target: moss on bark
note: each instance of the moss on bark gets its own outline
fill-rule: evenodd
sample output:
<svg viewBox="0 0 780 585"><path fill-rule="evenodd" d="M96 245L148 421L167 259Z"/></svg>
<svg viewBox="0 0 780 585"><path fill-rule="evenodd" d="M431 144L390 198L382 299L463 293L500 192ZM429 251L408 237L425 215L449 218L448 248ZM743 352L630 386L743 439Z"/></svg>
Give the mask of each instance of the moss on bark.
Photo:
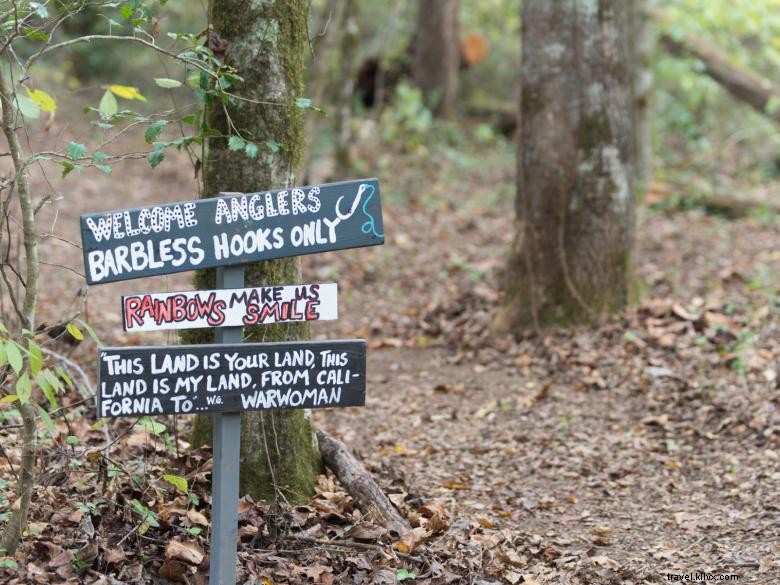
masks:
<svg viewBox="0 0 780 585"><path fill-rule="evenodd" d="M233 132L262 145L267 141L279 144L279 150L262 149L256 160L250 160L240 152L230 152L225 138L209 138L204 166L204 196L210 197L222 192L254 192L292 186L303 151L303 117L294 100L303 94L304 52L307 46L307 0L213 0L212 22L215 33L226 43L225 62L237 69L244 81L230 91L250 100L235 101L227 106L229 120L220 104L209 111L210 125L228 135L231 123ZM322 466L312 426L304 411L284 410L261 413L255 412L242 414L240 493L268 499L281 492L291 501L302 501L313 493L314 481ZM245 274L246 286L301 283L299 262L297 257L247 264ZM298 323L262 326L245 329L245 341L283 341L309 338L308 325ZM211 440L211 418L198 416L191 438L195 447ZM181 338L184 343L213 342L213 330L182 331ZM198 288L212 288L215 283L215 270L197 272L193 281Z"/></svg>

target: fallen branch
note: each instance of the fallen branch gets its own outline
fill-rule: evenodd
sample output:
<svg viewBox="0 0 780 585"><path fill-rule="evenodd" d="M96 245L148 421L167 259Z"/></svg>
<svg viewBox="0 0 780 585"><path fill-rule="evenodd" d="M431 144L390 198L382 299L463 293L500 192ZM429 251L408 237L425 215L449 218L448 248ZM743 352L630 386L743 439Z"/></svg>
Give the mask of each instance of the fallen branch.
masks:
<svg viewBox="0 0 780 585"><path fill-rule="evenodd" d="M780 110L774 110L771 106L773 101L780 99L780 87L774 85L771 81L752 70L732 61L729 56L713 43L701 37L690 34L681 40L673 38L667 34L663 34L660 38L661 44L672 54L678 56L687 54L701 60L705 67L705 73L725 89L735 98L747 104L760 113L770 118L776 123L780 123Z"/></svg>
<svg viewBox="0 0 780 585"><path fill-rule="evenodd" d="M348 492L353 497L364 512L375 512L385 527L402 535L411 530L410 526L402 517L362 464L355 457L345 444L326 433L318 430L317 435L320 451L325 465L331 469Z"/></svg>
<svg viewBox="0 0 780 585"><path fill-rule="evenodd" d="M695 205L710 213L719 214L730 219L738 219L746 217L763 209L772 214L780 214L780 202L769 200L760 200L753 198L741 198L731 195L720 193L698 194L691 196L690 200ZM675 196L686 192L686 186L682 184L655 182L650 185L647 202L652 205L657 204L665 200L674 200Z"/></svg>

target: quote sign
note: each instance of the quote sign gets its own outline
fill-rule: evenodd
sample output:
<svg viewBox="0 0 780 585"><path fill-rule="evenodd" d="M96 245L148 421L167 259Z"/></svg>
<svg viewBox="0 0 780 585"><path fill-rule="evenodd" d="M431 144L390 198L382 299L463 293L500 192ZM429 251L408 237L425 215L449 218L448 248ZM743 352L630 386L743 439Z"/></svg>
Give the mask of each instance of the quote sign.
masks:
<svg viewBox="0 0 780 585"><path fill-rule="evenodd" d="M81 215L81 231L87 283L97 284L157 275L329 251L384 244L379 185L377 179L364 179L254 193L225 194L214 198L108 212Z"/></svg>
<svg viewBox="0 0 780 585"><path fill-rule="evenodd" d="M125 331L147 331L200 328L225 326L238 327L285 322L325 320L334 320L338 318L337 283L327 283L211 290L123 295L122 300L123 323Z"/></svg>
<svg viewBox="0 0 780 585"><path fill-rule="evenodd" d="M362 340L337 340L332 341L143 347L105 348L99 350L97 408L99 417L252 411L288 408L319 408L361 406L365 403L366 343Z"/></svg>

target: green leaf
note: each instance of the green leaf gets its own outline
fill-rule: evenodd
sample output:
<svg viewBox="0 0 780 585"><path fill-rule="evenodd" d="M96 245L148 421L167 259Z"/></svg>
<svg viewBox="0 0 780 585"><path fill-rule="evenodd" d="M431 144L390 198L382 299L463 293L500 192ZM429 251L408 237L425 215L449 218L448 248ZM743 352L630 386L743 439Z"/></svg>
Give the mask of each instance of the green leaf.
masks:
<svg viewBox="0 0 780 585"><path fill-rule="evenodd" d="M12 558L8 557L2 557L0 560L0 567L14 570L18 570L18 565L17 561Z"/></svg>
<svg viewBox="0 0 780 585"><path fill-rule="evenodd" d="M72 322L68 322L66 326L66 331L77 340L81 342L84 338L83 332Z"/></svg>
<svg viewBox="0 0 780 585"><path fill-rule="evenodd" d="M277 153L281 150L281 145L274 141L265 141L265 145L270 149L272 153Z"/></svg>
<svg viewBox="0 0 780 585"><path fill-rule="evenodd" d="M312 100L308 98L296 98L295 105L299 108L305 110L310 109L324 115L327 113L323 109L313 105Z"/></svg>
<svg viewBox="0 0 780 585"><path fill-rule="evenodd" d="M66 150L68 155L71 160L77 160L85 156L86 152L86 147L84 144L78 143L72 141L68 143Z"/></svg>
<svg viewBox="0 0 780 585"><path fill-rule="evenodd" d="M412 580L416 579L416 574L412 572L405 568L402 568L397 570L395 575L398 582L400 582L411 579Z"/></svg>
<svg viewBox="0 0 780 585"><path fill-rule="evenodd" d="M164 152L163 148L158 148L156 147L153 151L149 152L148 157L148 161L151 167L154 168L158 166L162 162L164 158Z"/></svg>
<svg viewBox="0 0 780 585"><path fill-rule="evenodd" d="M73 445L74 445L78 444L79 440L77 436L73 435L68 435L65 440L66 444Z"/></svg>
<svg viewBox="0 0 780 585"><path fill-rule="evenodd" d="M32 90L26 87L24 87L28 96L39 108L42 111L50 113L54 113L58 106L52 96L42 90L36 89Z"/></svg>
<svg viewBox="0 0 780 585"><path fill-rule="evenodd" d="M37 409L47 431L52 437L58 434L57 429L51 418L44 408L37 404L35 405Z"/></svg>
<svg viewBox="0 0 780 585"><path fill-rule="evenodd" d="M74 171L80 171L83 167L83 165L74 163L66 160L64 160L59 163L63 166L62 178L66 177L70 172Z"/></svg>
<svg viewBox="0 0 780 585"><path fill-rule="evenodd" d="M258 148L257 144L251 142L247 142L245 146L245 152L248 158L253 159L257 157L258 152Z"/></svg>
<svg viewBox="0 0 780 585"><path fill-rule="evenodd" d="M31 396L32 390L32 385L28 375L25 371L17 380L15 387L16 393L23 404L28 402Z"/></svg>
<svg viewBox="0 0 780 585"><path fill-rule="evenodd" d="M18 375L22 368L23 362L22 355L18 346L12 341L8 341L5 345L6 352L8 361L11 366L16 374Z"/></svg>
<svg viewBox="0 0 780 585"><path fill-rule="evenodd" d="M94 164L95 168L106 174L110 174L112 173L112 169L110 166L101 164Z"/></svg>
<svg viewBox="0 0 780 585"><path fill-rule="evenodd" d="M33 100L26 96L20 95L16 95L16 101L17 107L24 118L37 119L40 115L40 107Z"/></svg>
<svg viewBox="0 0 780 585"><path fill-rule="evenodd" d="M54 391L65 391L61 380L48 368L41 370L41 375L43 375L50 386Z"/></svg>
<svg viewBox="0 0 780 585"><path fill-rule="evenodd" d="M40 348L31 338L28 343L29 353L29 367L32 374L35 375L39 373L42 365L42 353Z"/></svg>
<svg viewBox="0 0 780 585"><path fill-rule="evenodd" d="M166 78L155 78L154 80L157 85L163 88L169 89L178 88L183 84L179 81L174 79Z"/></svg>
<svg viewBox="0 0 780 585"><path fill-rule="evenodd" d="M95 343L98 346L102 346L102 343L93 329L88 323L80 319L75 320L79 325L85 329L90 337Z"/></svg>
<svg viewBox="0 0 780 585"><path fill-rule="evenodd" d="M124 99L131 100L136 100L145 102L147 101L146 97L142 95L137 87L132 86L118 85L109 85L108 90L117 96Z"/></svg>
<svg viewBox="0 0 780 585"><path fill-rule="evenodd" d="M74 384L70 378L66 373L60 366L56 366L55 370L57 375L63 380L64 380L68 387L72 389L74 388Z"/></svg>
<svg viewBox="0 0 780 585"><path fill-rule="evenodd" d="M162 424L155 421L148 417L141 417L138 423L140 427L150 434L154 435L158 435L166 431L166 427Z"/></svg>
<svg viewBox="0 0 780 585"><path fill-rule="evenodd" d="M95 430L100 428L109 422L110 418L103 418L98 420L89 427L90 430Z"/></svg>
<svg viewBox="0 0 780 585"><path fill-rule="evenodd" d="M95 162L102 162L108 159L109 155L102 151L95 151L92 156L92 161Z"/></svg>
<svg viewBox="0 0 780 585"><path fill-rule="evenodd" d="M7 395L0 399L0 404L11 403L16 401L20 399L19 398L16 394L9 394L11 395Z"/></svg>
<svg viewBox="0 0 780 585"><path fill-rule="evenodd" d="M152 123L146 130L144 134L144 138L146 142L151 144L158 138L162 131L169 122L166 120L159 120Z"/></svg>
<svg viewBox="0 0 780 585"><path fill-rule="evenodd" d="M178 490L186 495L188 492L188 484L187 480L183 477L175 475L168 474L164 474L161 478L174 486Z"/></svg>
<svg viewBox="0 0 780 585"><path fill-rule="evenodd" d="M244 150L246 143L241 137L234 135L230 137L228 143L229 150L231 151Z"/></svg>
<svg viewBox="0 0 780 585"><path fill-rule="evenodd" d="M157 520L157 514L150 510L136 499L133 499L131 502L132 507L141 517L142 522L152 527L159 527L159 524Z"/></svg>
<svg viewBox="0 0 780 585"><path fill-rule="evenodd" d="M42 373L38 373L35 377L36 382L43 392L47 399L52 410L58 407L57 401L50 383L46 376Z"/></svg>
<svg viewBox="0 0 780 585"><path fill-rule="evenodd" d="M98 111L103 119L111 119L118 111L118 102L110 90L106 90L98 106Z"/></svg>

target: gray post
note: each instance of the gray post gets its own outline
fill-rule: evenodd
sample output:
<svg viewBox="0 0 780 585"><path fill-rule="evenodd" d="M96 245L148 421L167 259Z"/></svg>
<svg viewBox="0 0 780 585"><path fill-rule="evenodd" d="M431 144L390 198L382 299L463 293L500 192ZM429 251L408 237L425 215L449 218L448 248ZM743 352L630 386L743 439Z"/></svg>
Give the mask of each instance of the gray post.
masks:
<svg viewBox="0 0 780 585"><path fill-rule="evenodd" d="M235 585L236 581L237 546L237 515L239 488L240 427L241 417L240 413L214 413L213 418L213 458L212 489L210 574L209 585ZM244 288L244 265L217 268L217 288ZM243 339L243 327L222 327L216 329L216 343L241 343Z"/></svg>

